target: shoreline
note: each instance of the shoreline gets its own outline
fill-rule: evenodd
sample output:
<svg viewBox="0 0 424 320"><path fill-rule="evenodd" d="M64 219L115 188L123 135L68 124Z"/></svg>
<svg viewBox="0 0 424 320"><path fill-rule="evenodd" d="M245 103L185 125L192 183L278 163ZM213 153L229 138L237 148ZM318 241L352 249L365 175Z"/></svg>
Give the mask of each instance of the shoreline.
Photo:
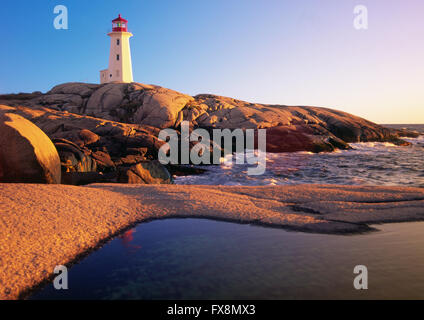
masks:
<svg viewBox="0 0 424 320"><path fill-rule="evenodd" d="M354 234L379 230L369 225L382 223L424 221L424 188L327 185L305 185L256 187L169 185L134 185L98 184L81 187L57 185L0 184L0 227L3 231L0 236L0 299L23 299L53 276L53 270L56 265L72 265L103 245L116 236L140 223L164 218L201 218L282 228L294 231L331 234Z"/></svg>

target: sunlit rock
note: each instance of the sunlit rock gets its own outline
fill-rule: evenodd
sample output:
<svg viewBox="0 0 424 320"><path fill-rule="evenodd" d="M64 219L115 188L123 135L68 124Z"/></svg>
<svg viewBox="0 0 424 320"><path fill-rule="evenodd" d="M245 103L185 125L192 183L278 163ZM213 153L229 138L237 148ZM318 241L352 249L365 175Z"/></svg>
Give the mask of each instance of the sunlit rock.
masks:
<svg viewBox="0 0 424 320"><path fill-rule="evenodd" d="M60 161L57 150L52 142L44 132L35 125L21 116L11 113L0 113L0 182L35 183L46 183L53 184L61 182L61 170Z"/></svg>

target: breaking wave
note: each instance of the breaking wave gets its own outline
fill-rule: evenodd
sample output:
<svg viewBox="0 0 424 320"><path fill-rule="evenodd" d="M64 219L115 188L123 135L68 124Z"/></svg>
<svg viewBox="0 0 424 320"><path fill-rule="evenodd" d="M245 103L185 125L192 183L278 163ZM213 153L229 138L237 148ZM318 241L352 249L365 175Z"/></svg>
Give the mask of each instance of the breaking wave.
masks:
<svg viewBox="0 0 424 320"><path fill-rule="evenodd" d="M378 185L393 185L415 187L424 187L424 135L417 138L403 138L414 145L407 147L396 146L390 143L372 142L350 144L355 150L339 150L335 152L315 154L307 152L267 154L267 168L265 174L258 176L251 176L247 175L248 164L242 165L236 164L235 160L240 154L231 155L218 166L198 166L207 170L206 174L174 178L177 184L226 185L278 185L301 184L307 183L312 184Z"/></svg>

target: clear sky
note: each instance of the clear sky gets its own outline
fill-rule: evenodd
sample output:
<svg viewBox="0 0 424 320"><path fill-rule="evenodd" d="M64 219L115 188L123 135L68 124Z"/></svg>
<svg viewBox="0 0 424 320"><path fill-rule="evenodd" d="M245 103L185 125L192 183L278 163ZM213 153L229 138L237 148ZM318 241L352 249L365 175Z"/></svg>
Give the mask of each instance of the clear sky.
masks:
<svg viewBox="0 0 424 320"><path fill-rule="evenodd" d="M134 0L39 0L3 0L0 5L2 16L0 62L0 93L46 91L56 84L74 81L99 83L99 70L107 68L110 42L106 34L111 28L111 22L120 12L129 22L129 29L135 36L131 39L134 79L138 82L156 84L189 94L212 93L254 102L278 104L323 106L340 109L380 123L424 123L424 0L168 0L156 1ZM56 5L66 5L69 11L69 30L56 30L53 26L54 15L53 10ZM367 5L369 24L368 30L356 30L353 26L354 6Z"/></svg>

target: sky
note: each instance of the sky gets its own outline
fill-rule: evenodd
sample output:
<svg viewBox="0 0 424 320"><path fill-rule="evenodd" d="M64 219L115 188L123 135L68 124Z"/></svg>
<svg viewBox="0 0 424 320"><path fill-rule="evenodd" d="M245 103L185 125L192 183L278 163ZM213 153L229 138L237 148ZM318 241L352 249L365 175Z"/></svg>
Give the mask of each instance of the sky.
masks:
<svg viewBox="0 0 424 320"><path fill-rule="evenodd" d="M86 0L2 0L0 5L2 17L0 61L0 93L47 91L57 84L68 82L99 83L99 71L107 68L110 42L107 34L111 29L111 21L120 14L129 21L129 29L134 35L131 41L134 81L162 86L192 95L203 93L211 93L253 102L272 104L321 106L342 110L379 123L424 123L424 0L176 0L149 1L143 0ZM69 30L55 30L53 23L56 16L53 11L58 4L68 7ZM368 11L368 29L354 29L354 8L358 5L365 5Z"/></svg>

